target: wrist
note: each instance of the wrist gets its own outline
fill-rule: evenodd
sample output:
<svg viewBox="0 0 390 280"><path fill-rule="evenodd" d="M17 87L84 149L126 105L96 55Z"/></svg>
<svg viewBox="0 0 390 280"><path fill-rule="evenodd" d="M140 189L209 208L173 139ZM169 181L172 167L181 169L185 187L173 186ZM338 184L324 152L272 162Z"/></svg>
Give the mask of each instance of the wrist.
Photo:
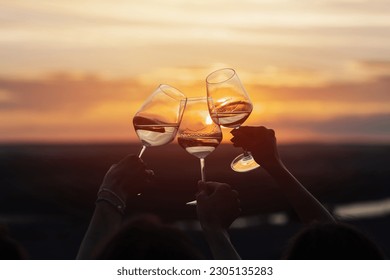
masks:
<svg viewBox="0 0 390 280"><path fill-rule="evenodd" d="M115 207L109 202L105 200L96 200L95 205L95 212L93 213L99 213L98 215L106 217L111 220L114 219L118 219L122 220L124 216L124 214L120 211L118 211L116 207Z"/></svg>
<svg viewBox="0 0 390 280"><path fill-rule="evenodd" d="M107 188L101 187L98 193L96 203L97 204L100 202L104 202L109 205L122 215L124 215L126 207L126 203L124 199L115 192Z"/></svg>
<svg viewBox="0 0 390 280"><path fill-rule="evenodd" d="M203 232L206 239L210 241L221 240L228 240L230 243L230 237L228 232L227 229L220 227L215 227L211 228L203 228Z"/></svg>
<svg viewBox="0 0 390 280"><path fill-rule="evenodd" d="M219 233L227 234L227 229L221 226L217 225L201 225L204 232L204 233L209 234L215 234Z"/></svg>
<svg viewBox="0 0 390 280"><path fill-rule="evenodd" d="M290 180L293 177L287 168L283 163L282 163L275 165L265 168L266 170L273 179L274 179L278 186L282 188L288 187L292 184L285 184L286 180Z"/></svg>
<svg viewBox="0 0 390 280"><path fill-rule="evenodd" d="M267 163L263 163L261 166L269 173L272 175L272 173L280 172L281 170L285 169L285 167L281 160L277 159L276 159L272 161L268 161Z"/></svg>

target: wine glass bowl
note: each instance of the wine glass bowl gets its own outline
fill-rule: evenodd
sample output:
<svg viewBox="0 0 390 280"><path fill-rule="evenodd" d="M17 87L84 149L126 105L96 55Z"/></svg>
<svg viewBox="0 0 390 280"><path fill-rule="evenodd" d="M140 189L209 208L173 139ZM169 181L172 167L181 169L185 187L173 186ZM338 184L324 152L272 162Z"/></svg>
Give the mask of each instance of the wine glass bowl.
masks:
<svg viewBox="0 0 390 280"><path fill-rule="evenodd" d="M209 108L210 114L213 120L222 126L232 128L238 128L248 118L252 111L253 106L249 97L246 91L242 85L234 69L228 68L224 68L213 72L207 76L206 80L208 97L210 97L209 104Z"/></svg>
<svg viewBox="0 0 390 280"><path fill-rule="evenodd" d="M157 88L142 105L133 118L133 124L135 131L143 146L138 156L141 157L146 147L155 146L159 146L167 144L173 141L177 133L186 103L186 99L185 95L175 88L168 85L161 84Z"/></svg>
<svg viewBox="0 0 390 280"><path fill-rule="evenodd" d="M206 82L208 101L208 107L212 120L224 127L233 128L235 129L244 123L251 113L253 109L252 103L235 70L230 68L225 68L214 71L206 77ZM244 153L235 158L231 163L231 167L234 171L241 172L246 172L255 169L259 166L248 151L244 151Z"/></svg>
<svg viewBox="0 0 390 280"><path fill-rule="evenodd" d="M198 98L188 98L185 111L182 118L178 133L178 144L189 153L200 159L201 165L201 176L203 181L205 180L204 165L204 161L205 157L215 150L215 149L220 143L222 139L222 132L220 126L212 121L209 114L206 97L202 97Z"/></svg>

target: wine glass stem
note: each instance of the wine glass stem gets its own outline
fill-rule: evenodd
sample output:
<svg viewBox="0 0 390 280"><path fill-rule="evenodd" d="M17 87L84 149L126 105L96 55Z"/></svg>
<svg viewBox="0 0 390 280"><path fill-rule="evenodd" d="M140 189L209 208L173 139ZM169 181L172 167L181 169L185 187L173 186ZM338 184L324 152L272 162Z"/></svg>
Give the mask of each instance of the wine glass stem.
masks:
<svg viewBox="0 0 390 280"><path fill-rule="evenodd" d="M141 158L146 148L146 147L147 146L143 145L138 155L139 158Z"/></svg>
<svg viewBox="0 0 390 280"><path fill-rule="evenodd" d="M205 162L204 158L200 158L200 162L201 174L201 180L204 182L206 180L205 175Z"/></svg>

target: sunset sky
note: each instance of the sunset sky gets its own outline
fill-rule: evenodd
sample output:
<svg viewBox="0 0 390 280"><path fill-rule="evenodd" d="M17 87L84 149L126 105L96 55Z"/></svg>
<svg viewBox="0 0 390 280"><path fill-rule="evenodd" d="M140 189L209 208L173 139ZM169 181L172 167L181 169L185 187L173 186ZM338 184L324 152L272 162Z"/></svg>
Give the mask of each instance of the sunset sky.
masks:
<svg viewBox="0 0 390 280"><path fill-rule="evenodd" d="M188 96L202 96L206 95L205 78L208 73L223 67L235 68L254 103L254 110L245 125L264 125L275 129L279 140L283 142L298 141L390 143L390 6L388 0L246 0L235 1L159 0L55 0L0 0L0 142L33 142L124 141L137 141L131 122L132 117L145 99L161 82L177 87Z"/></svg>

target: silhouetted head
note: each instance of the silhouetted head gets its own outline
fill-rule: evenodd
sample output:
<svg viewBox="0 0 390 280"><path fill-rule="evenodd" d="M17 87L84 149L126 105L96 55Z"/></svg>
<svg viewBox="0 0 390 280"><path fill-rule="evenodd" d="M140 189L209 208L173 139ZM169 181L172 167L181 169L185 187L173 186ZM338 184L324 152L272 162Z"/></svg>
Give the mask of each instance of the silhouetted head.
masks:
<svg viewBox="0 0 390 280"><path fill-rule="evenodd" d="M166 259L170 260L179 259L201 259L202 255L187 236L178 229L170 226L164 225L155 216L144 216L129 223L121 229L118 233L114 235L104 248L98 259L108 259L123 260L128 259L151 260L157 260Z"/></svg>
<svg viewBox="0 0 390 280"><path fill-rule="evenodd" d="M10 260L27 259L27 254L23 247L15 240L9 236L8 229L4 226L0 225L0 260Z"/></svg>
<svg viewBox="0 0 390 280"><path fill-rule="evenodd" d="M312 259L317 260L355 260L359 259L363 260L378 259L384 259L385 257L383 253L375 243L359 230L352 226L340 223L315 223L305 228L290 240L289 245L284 257L286 259L291 259L308 260Z"/></svg>

